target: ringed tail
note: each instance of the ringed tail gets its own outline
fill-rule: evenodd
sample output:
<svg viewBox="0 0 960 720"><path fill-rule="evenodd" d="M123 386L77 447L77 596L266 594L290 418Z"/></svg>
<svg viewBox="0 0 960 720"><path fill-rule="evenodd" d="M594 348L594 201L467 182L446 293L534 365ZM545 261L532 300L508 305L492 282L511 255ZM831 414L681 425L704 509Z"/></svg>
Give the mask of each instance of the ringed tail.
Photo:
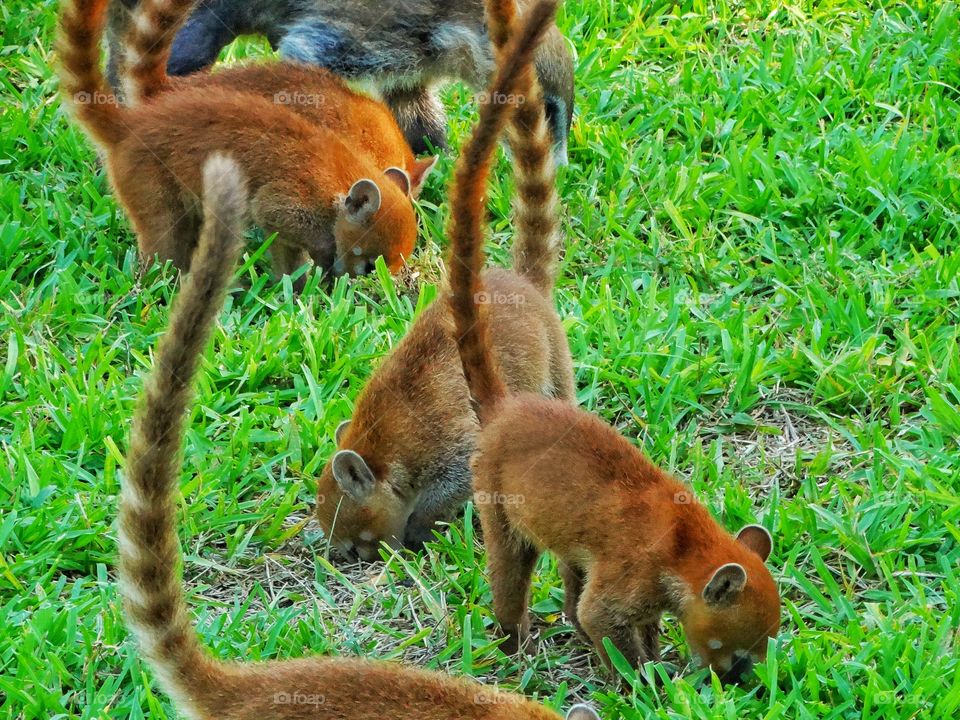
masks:
<svg viewBox="0 0 960 720"><path fill-rule="evenodd" d="M448 232L451 240L450 279L450 302L458 347L467 381L482 424L488 419L498 401L506 395L506 388L492 355L488 322L489 306L482 303L482 287L480 275L485 259L483 245L485 236L483 223L487 181L495 147L515 104L522 104L517 90L531 83L533 53L553 18L557 8L557 0L541 0L527 11L499 57L494 79L488 95L489 101L481 105L478 122L462 151L456 170L451 196L451 217Z"/></svg>
<svg viewBox="0 0 960 720"><path fill-rule="evenodd" d="M93 140L107 149L125 139L130 134L123 120L123 110L118 99L109 86L101 68L101 43L109 0L65 0L60 11L55 49L59 57L58 68L61 94L71 107L73 115L84 127Z"/></svg>
<svg viewBox="0 0 960 720"><path fill-rule="evenodd" d="M119 521L119 588L123 599L127 623L165 690L176 701L200 714L205 694L196 683L213 681L223 675L223 666L208 656L201 646L185 603L180 570L182 563L176 528L176 499L181 468L180 455L186 411L192 394L193 379L202 353L222 305L225 289L240 251L247 199L245 181L234 160L216 155L207 160L203 168L204 224L191 266L171 311L169 326L156 351L154 367L142 393L133 424L120 502Z"/></svg>
<svg viewBox="0 0 960 720"><path fill-rule="evenodd" d="M120 73L127 101L131 104L139 104L166 90L170 82L167 72L167 65L174 38L196 4L196 0L141 0L133 11L128 30L123 40L124 68Z"/></svg>

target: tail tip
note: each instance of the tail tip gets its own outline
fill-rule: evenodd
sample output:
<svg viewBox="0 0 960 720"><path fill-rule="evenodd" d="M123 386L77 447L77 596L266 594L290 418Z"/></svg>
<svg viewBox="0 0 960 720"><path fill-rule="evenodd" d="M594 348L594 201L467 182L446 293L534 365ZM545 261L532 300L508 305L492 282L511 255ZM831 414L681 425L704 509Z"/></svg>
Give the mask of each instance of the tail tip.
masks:
<svg viewBox="0 0 960 720"><path fill-rule="evenodd" d="M232 217L242 216L247 202L247 187L245 174L232 156L222 153L214 153L205 160L202 173L205 204L219 214L228 214Z"/></svg>

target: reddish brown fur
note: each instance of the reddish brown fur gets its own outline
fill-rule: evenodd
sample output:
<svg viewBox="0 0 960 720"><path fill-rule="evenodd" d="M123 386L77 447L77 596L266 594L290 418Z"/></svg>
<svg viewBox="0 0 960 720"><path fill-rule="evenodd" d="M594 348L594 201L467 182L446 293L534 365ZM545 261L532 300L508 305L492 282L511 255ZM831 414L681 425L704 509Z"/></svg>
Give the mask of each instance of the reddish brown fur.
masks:
<svg viewBox="0 0 960 720"><path fill-rule="evenodd" d="M177 568L182 564L175 526L175 500L181 467L177 459L184 432L184 418L200 353L207 341L239 250L245 198L238 165L221 158L209 161L204 169L205 223L191 272L172 310L169 330L157 348L155 367L145 387L132 432L120 508L120 586L129 623L160 682L184 716L197 720L305 720L319 716L347 720L382 720L389 717L416 720L558 720L559 714L525 699L470 682L395 664L319 657L261 663L229 663L214 658L202 648L190 621ZM567 720L596 720L595 713L581 705L569 712Z"/></svg>
<svg viewBox="0 0 960 720"><path fill-rule="evenodd" d="M62 81L65 94L74 99L84 92L97 101L77 103L77 116L106 152L106 162L112 183L137 232L142 253L172 259L178 267L187 268L199 228L199 158L215 150L231 150L251 182L251 218L268 233L278 233L273 250L275 266L280 273L291 272L309 256L326 269L357 274L368 271L376 257L382 254L392 270L398 270L415 245L417 221L406 188L386 176L371 157L344 143L337 134L276 103L244 93L204 85L161 94L144 106L121 108L113 96L103 91L105 85L98 63L98 44L104 5L96 0L73 0L63 6L59 47L63 62ZM352 192L361 186L375 185L381 206L371 215L365 215L361 203L351 203ZM361 201L370 199L369 191L355 196Z"/></svg>
<svg viewBox="0 0 960 720"><path fill-rule="evenodd" d="M769 553L769 537L764 529L748 525L736 539L724 531L680 483L656 467L608 425L569 404L529 394L510 394L489 341L489 316L475 300L484 261L482 216L489 159L496 138L477 130L466 144L456 175L451 214L451 304L459 350L482 425L473 462L474 486L487 549L495 613L508 638L507 650L525 645L529 634L528 604L531 573L543 549L557 554L565 587L565 611L575 626L591 640L605 662L610 662L602 642L605 637L632 663L659 658L659 620L664 611L674 612L682 621L694 651L729 679L739 680L754 656L762 658L779 625L780 595L763 561ZM508 25L507 8L498 11L506 19L490 21L492 38L501 44Z"/></svg>
<svg viewBox="0 0 960 720"><path fill-rule="evenodd" d="M478 426L453 338L453 326L447 303L435 303L418 318L401 343L360 393L352 422L338 439L338 453L351 452L361 457L374 480L362 494L347 493L328 462L318 482L317 516L327 535L346 553L368 559L376 557L379 542L415 547L431 537L435 521L449 518L470 494L468 460ZM564 332L550 299L559 244L555 218L517 233L514 258L527 258L514 271L490 270L483 275L483 286L493 301L488 304L492 347L507 385L515 392L536 392L568 402L575 401L571 362ZM538 199L523 196L530 188L551 185L546 197L548 211L557 214L549 134L543 121L518 136L513 150L517 156L536 157L545 152L547 160L515 164L518 190L518 216ZM529 61L515 62L503 55L500 71L489 96L502 97L516 93L530 77ZM494 144L512 106L493 104L481 109L481 124ZM538 92L529 94L523 106L542 117L542 99ZM538 237L537 228L548 234Z"/></svg>
<svg viewBox="0 0 960 720"><path fill-rule="evenodd" d="M342 141L371 159L381 171L394 167L406 170L410 183L410 194L416 198L436 160L436 156L419 160L415 158L393 115L384 104L349 88L341 78L319 67L291 62L261 62L197 73L184 77L169 77L165 71L172 41L197 0L140 0L124 39L126 56L134 59L121 73L127 101L132 104L148 101L165 91L193 88L218 88L257 95L281 105L317 125L338 135Z"/></svg>

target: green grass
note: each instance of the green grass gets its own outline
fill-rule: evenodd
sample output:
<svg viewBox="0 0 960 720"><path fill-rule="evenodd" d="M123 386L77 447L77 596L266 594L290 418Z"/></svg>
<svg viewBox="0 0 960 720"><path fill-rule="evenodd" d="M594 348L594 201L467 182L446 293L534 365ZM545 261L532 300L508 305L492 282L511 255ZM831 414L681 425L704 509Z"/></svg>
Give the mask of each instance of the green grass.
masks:
<svg viewBox="0 0 960 720"><path fill-rule="evenodd" d="M947 718L960 712L960 497L960 34L960 7L944 3L801 2L777 9L774 3L568 1L562 21L578 52L578 113L561 186L567 212L567 251L557 299L575 359L580 400L690 484L729 529L760 520L777 539L771 561L785 597L784 626L775 650L747 688L724 688L690 665L681 630L668 620L662 688L631 682L620 696L561 617L562 591L551 559L540 565L532 598L544 647L534 659L505 658L497 649L482 551L469 521L456 522L426 554L394 556L369 570L342 572L325 560L325 543L308 525L315 476L334 446L332 436L366 378L436 289L372 278L293 298L289 285L274 286L262 261L243 271L252 289L232 294L206 358L190 423L179 516L192 602L205 640L222 657L288 657L316 651L406 660L523 691L559 706L587 697L608 717ZM174 273L156 267L138 278L133 238L85 138L63 115L50 68L54 2L15 0L2 5L0 232L0 713L10 718L172 717L170 706L127 638L113 582L116 498L130 414L176 286ZM434 279L446 245L443 234L452 152L431 181L422 204L424 236L415 264L424 280ZM497 260L507 258L510 165L501 160L491 198ZM474 118L467 90L448 91L456 147ZM262 44L240 44L233 54L261 53Z"/></svg>

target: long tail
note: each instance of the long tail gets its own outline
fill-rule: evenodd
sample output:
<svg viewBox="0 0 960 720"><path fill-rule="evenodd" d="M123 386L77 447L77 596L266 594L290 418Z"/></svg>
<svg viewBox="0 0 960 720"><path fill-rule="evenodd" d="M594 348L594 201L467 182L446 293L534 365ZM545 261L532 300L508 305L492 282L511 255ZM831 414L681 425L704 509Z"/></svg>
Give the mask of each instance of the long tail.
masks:
<svg viewBox="0 0 960 720"><path fill-rule="evenodd" d="M196 676L213 678L221 667L202 650L185 603L180 576L181 558L175 524L175 494L179 484L180 454L185 412L192 390L192 380L212 326L222 306L225 289L240 249L247 196L243 175L232 159L214 155L204 164L204 225L190 270L171 312L169 328L157 349L153 371L146 384L133 425L119 512L119 583L129 625L165 690L185 707L198 707L203 703L196 689Z"/></svg>
<svg viewBox="0 0 960 720"><path fill-rule="evenodd" d="M59 56L58 67L62 94L71 107L74 115L98 144L108 148L124 139L129 133L123 120L123 111L117 98L109 87L100 65L101 45L108 0L65 0L60 14L56 50Z"/></svg>
<svg viewBox="0 0 960 720"><path fill-rule="evenodd" d="M526 97L526 101L515 110L508 131L509 145L512 152L515 181L513 264L514 270L525 277L545 295L550 295L556 283L562 242L560 226L560 205L556 188L556 170L553 151L553 142L546 119L542 89L535 73L528 73L525 78L526 84L518 89L518 93ZM502 53L517 13L516 0L487 0L487 20L491 38L498 52Z"/></svg>
<svg viewBox="0 0 960 720"><path fill-rule="evenodd" d="M124 66L121 76L127 103L138 104L162 92L168 87L170 80L166 69L173 40L195 5L197 0L142 0L133 12L128 31L123 39Z"/></svg>
<svg viewBox="0 0 960 720"><path fill-rule="evenodd" d="M488 102L481 104L479 120L461 154L451 195L451 217L449 231L452 245L450 267L451 305L459 351L467 380L482 423L487 419L500 398L507 392L491 351L487 317L490 304L484 304L480 276L484 261L484 233L483 220L487 182L494 149L514 105L525 105L517 89L531 83L533 53L556 12L557 0L541 0L526 13L521 26L500 54L497 70L489 92Z"/></svg>

